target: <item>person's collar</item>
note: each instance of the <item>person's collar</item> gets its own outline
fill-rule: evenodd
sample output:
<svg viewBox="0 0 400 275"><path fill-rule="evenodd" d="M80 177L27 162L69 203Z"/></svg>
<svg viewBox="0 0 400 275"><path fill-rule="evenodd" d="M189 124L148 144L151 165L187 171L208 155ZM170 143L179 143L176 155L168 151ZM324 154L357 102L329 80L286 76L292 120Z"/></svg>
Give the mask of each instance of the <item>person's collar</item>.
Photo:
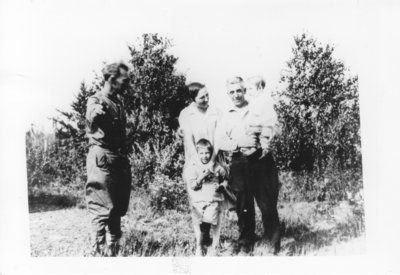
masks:
<svg viewBox="0 0 400 275"><path fill-rule="evenodd" d="M228 112L236 112L247 108L249 104L249 103L246 99L245 102L241 107L238 107L233 104L232 103L228 110Z"/></svg>
<svg viewBox="0 0 400 275"><path fill-rule="evenodd" d="M197 108L194 102L192 102L188 107L188 114L194 114L196 112L196 108Z"/></svg>
<svg viewBox="0 0 400 275"><path fill-rule="evenodd" d="M193 102L187 107L189 107L188 110L188 114L191 114L189 115L200 113L200 111L198 110L196 105L195 102ZM217 114L217 113L216 109L209 105L209 107L207 109L205 113L210 114Z"/></svg>

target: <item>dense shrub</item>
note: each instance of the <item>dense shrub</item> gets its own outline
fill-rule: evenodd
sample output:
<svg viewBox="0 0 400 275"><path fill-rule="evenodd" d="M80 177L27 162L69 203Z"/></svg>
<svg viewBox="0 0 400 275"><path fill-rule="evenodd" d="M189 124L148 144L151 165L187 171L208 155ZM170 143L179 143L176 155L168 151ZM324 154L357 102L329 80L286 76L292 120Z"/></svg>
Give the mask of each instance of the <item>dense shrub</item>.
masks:
<svg viewBox="0 0 400 275"><path fill-rule="evenodd" d="M287 68L283 71L280 83L281 88L275 92L278 99L276 107L282 131L274 141L274 148L280 167L285 170L300 171L304 170L323 173L333 165L335 169L346 170L361 167L361 151L358 88L358 78L350 76L342 61L338 60L333 57L334 48L329 45L323 45L305 34L295 37L295 45L292 50L293 56L287 63Z"/></svg>
<svg viewBox="0 0 400 275"><path fill-rule="evenodd" d="M168 49L171 45L170 41L155 34L144 34L139 42L129 48L131 56L130 63L134 69L131 75L131 82L132 90L125 95L125 103L129 114L128 129L128 137L132 145L137 148L141 147L148 142L158 150L174 142L175 136L173 130L176 130L178 126L177 118L180 112L189 102L189 95L186 91L185 86L185 77L175 71L175 66L178 59L174 56L167 53Z"/></svg>
<svg viewBox="0 0 400 275"><path fill-rule="evenodd" d="M165 175L160 173L156 173L153 179L149 184L150 195L151 205L156 211L162 211L165 209L174 209L183 211L187 211L189 209L187 201L186 185L182 179L178 178L174 180L169 177Z"/></svg>
<svg viewBox="0 0 400 275"><path fill-rule="evenodd" d="M343 62L334 58L334 48L329 45L324 45L305 34L294 38L295 45L292 49L293 54L287 63L287 67L283 70L279 88L274 93L277 99L276 109L280 125L281 131L273 140L272 145L278 165L284 176L292 178L283 180L281 192L282 198L288 200L327 201L347 199L358 193L362 187L361 148L358 88L358 77L350 75Z"/></svg>
<svg viewBox="0 0 400 275"><path fill-rule="evenodd" d="M183 148L182 140L178 139L174 139L171 143L164 146L164 148L159 147L155 144L148 142L141 147L138 146L133 148L133 154L131 155L132 173L134 175L133 184L135 186L147 188L148 184L153 180L155 174L162 174L174 180L181 177L183 166L184 165Z"/></svg>
<svg viewBox="0 0 400 275"><path fill-rule="evenodd" d="M83 188L82 184L86 179L86 175L82 168L83 167L82 158L80 152L71 139L67 139L57 140L53 134L46 134L33 128L26 133L26 146L27 166L28 186L32 187L45 186L51 183L56 183L62 185L66 185L77 190Z"/></svg>
<svg viewBox="0 0 400 275"><path fill-rule="evenodd" d="M348 170L342 171L335 169L327 170L322 173L303 171L293 172L281 172L280 179L281 186L280 193L280 200L285 201L332 201L347 200L357 202L362 199L362 179L361 170Z"/></svg>
<svg viewBox="0 0 400 275"><path fill-rule="evenodd" d="M187 196L185 186L182 180L181 175L184 162L182 140L178 139L174 139L172 143L161 149L147 143L143 148L138 149L134 148L134 152L131 157L133 180L133 185L150 190L150 201L151 205L155 210L160 211L164 209L173 209L182 210L187 209Z"/></svg>
<svg viewBox="0 0 400 275"><path fill-rule="evenodd" d="M25 137L26 145L27 171L28 186L40 186L45 184L52 180L56 172L52 164L51 154L49 152L50 148L54 142L54 136L50 135L47 135L41 131L39 131L33 127L27 132Z"/></svg>

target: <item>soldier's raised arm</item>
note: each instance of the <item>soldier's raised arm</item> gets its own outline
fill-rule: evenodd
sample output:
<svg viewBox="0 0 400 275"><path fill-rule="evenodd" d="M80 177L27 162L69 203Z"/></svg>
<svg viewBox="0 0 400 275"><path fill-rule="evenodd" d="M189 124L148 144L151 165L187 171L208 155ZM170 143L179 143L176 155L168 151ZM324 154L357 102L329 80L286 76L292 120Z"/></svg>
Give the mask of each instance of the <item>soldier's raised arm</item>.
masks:
<svg viewBox="0 0 400 275"><path fill-rule="evenodd" d="M105 114L105 111L102 104L101 100L95 97L90 97L87 102L86 117L87 122L91 124L100 116Z"/></svg>

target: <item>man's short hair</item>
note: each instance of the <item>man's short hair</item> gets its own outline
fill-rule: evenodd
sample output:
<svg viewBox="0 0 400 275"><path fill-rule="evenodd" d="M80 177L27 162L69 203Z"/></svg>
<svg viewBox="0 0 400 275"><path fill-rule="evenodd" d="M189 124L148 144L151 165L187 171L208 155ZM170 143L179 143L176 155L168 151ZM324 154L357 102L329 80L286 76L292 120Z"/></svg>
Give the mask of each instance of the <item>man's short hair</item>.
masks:
<svg viewBox="0 0 400 275"><path fill-rule="evenodd" d="M111 78L110 77L114 78L119 76L120 72L120 68L121 69L128 71L129 71L129 67L125 64L121 62L117 63L112 63L107 65L102 69L102 73L105 80L107 81Z"/></svg>
<svg viewBox="0 0 400 275"><path fill-rule="evenodd" d="M236 84L241 84L242 87L245 88L244 86L244 82L242 77L238 76L233 77L229 78L228 78L226 82L226 86Z"/></svg>
<svg viewBox="0 0 400 275"><path fill-rule="evenodd" d="M198 94L200 90L204 88L205 86L204 84L197 82L191 82L187 87L190 98L194 101Z"/></svg>
<svg viewBox="0 0 400 275"><path fill-rule="evenodd" d="M247 83L248 83L255 86L258 90L263 89L264 89L266 84L264 78L262 76L256 75L258 76L254 76L247 79Z"/></svg>
<svg viewBox="0 0 400 275"><path fill-rule="evenodd" d="M209 152L213 153L213 147L210 141L206 139L201 139L197 141L196 145L196 149L197 151L199 147L203 148L207 148L209 151Z"/></svg>

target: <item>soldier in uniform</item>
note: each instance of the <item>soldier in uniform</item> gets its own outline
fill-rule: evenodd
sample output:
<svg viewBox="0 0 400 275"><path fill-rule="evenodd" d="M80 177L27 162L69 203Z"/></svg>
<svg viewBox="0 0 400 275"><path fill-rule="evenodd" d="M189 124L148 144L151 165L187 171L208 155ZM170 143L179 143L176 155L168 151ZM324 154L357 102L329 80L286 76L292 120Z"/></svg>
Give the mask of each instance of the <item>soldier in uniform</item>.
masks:
<svg viewBox="0 0 400 275"><path fill-rule="evenodd" d="M119 249L119 240L122 234L121 229L121 217L126 214L130 198L131 182L131 173L129 161L127 157L126 135L125 131L126 119L121 99L121 95L129 83L128 68L124 63L114 63L106 66L102 71L105 81L104 88L88 99L86 115L86 126L89 150L87 157L87 173L86 196L87 207L92 217L93 234L95 234L92 255L115 256ZM110 239L106 242L106 230L109 231Z"/></svg>

